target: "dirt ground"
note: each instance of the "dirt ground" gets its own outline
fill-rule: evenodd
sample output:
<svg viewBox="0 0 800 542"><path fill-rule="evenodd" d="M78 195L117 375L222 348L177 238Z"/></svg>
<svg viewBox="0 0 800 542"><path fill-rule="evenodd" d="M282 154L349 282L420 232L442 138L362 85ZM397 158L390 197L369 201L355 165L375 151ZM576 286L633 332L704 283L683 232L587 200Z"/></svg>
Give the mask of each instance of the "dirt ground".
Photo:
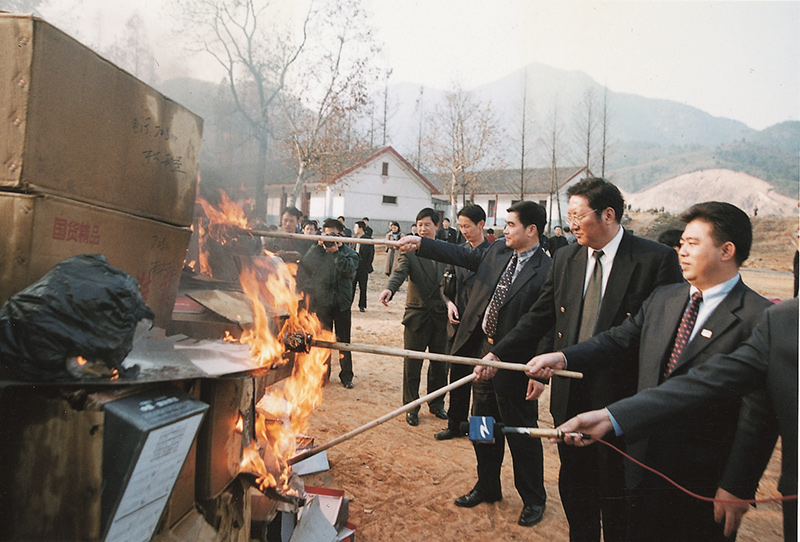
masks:
<svg viewBox="0 0 800 542"><path fill-rule="evenodd" d="M523 503L514 487L511 458L507 450L502 472L503 500L495 504L483 504L471 509L457 508L454 499L470 490L476 480L474 451L467 438L441 442L432 437L447 424L433 417L423 405L418 428L407 425L402 414L327 451L331 467L329 471L305 477L306 485L319 485L344 489L350 501L350 520L358 527L357 538L362 542L428 539L439 541L507 540L568 541L568 528L557 490L558 457L556 445L544 441L545 481L548 498L544 520L533 528L524 528L516 524ZM401 407L402 358L354 353L355 389L344 389L335 377L325 389L323 403L312 415L310 433L322 444ZM405 284L387 308L377 303L378 292L385 287L386 277L383 273L383 255L379 248L370 281L367 312L353 311L352 342L402 348L402 315L405 302ZM738 540L767 542L782 540L782 519L780 503L767 503L746 514ZM769 298L787 298L792 296L791 272L784 270L745 269L742 274L749 285ZM777 452L761 482L758 498L776 497L780 464ZM553 427L549 412L549 390L539 402L541 427ZM789 266L791 270L791 251L786 250ZM424 377L420 395L425 393ZM768 259L755 253L756 258Z"/></svg>

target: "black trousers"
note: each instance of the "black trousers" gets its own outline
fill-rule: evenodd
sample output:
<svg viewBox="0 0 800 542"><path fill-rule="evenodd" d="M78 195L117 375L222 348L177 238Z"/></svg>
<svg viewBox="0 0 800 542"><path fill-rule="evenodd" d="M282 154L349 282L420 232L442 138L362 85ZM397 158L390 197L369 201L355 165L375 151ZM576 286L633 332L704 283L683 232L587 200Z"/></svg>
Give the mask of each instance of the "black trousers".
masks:
<svg viewBox="0 0 800 542"><path fill-rule="evenodd" d="M724 525L715 522L713 503L698 500L682 492L661 478L648 472L643 475L641 482L636 488L631 489L629 503L629 519L628 540L644 540L656 542L722 542L736 539L735 533L731 538L724 537ZM716 485L701 488L692 486L673 477L677 481L695 493L709 497L714 497L716 490ZM716 470L713 466L708 469L712 472ZM655 468L659 469L657 464L651 464Z"/></svg>
<svg viewBox="0 0 800 542"><path fill-rule="evenodd" d="M351 325L352 321L350 307L345 310L339 310L335 308L331 308L322 310L318 309L316 313L324 329L334 331L337 342L349 343L351 338ZM353 378L352 355L350 351L344 351L339 353L339 359L340 369L339 378L342 383L351 382Z"/></svg>
<svg viewBox="0 0 800 542"><path fill-rule="evenodd" d="M543 479L543 453L541 439L519 434L510 434L505 437L495 435L495 443L473 443L476 456L478 480L475 487L479 492L490 497L502 497L501 477L500 477L505 448L506 438L512 455L515 486L525 505L543 505L547 499ZM493 416L497 422L508 426L529 427L538 427L538 401L525 401L524 395L512 396L504 395L496 392L491 380L473 383L473 416Z"/></svg>
<svg viewBox="0 0 800 542"><path fill-rule="evenodd" d="M625 481L623 460L622 456L601 444L580 448L560 443L558 447L561 462L558 484L563 507L569 524L571 542L599 542L601 521L602 520L604 542L625 541L627 526ZM624 446L619 440L612 437L608 439L617 447Z"/></svg>
<svg viewBox="0 0 800 542"><path fill-rule="evenodd" d="M366 309L367 303L367 287L369 275L366 269L358 268L353 286L353 292L355 297L356 286L359 288L359 292L358 305L359 309Z"/></svg>
<svg viewBox="0 0 800 542"><path fill-rule="evenodd" d="M427 350L432 353L446 354L447 340L445 325L437 325L428 323L430 325L414 325L406 324L404 328L404 347L409 350L422 351ZM423 359L405 357L404 362L403 385L403 404L408 404L419 398L419 392ZM439 361L429 361L427 376L427 392L430 393L447 385L447 363ZM444 409L444 396L440 396L429 401L428 405L431 410ZM419 406L411 412L418 413Z"/></svg>

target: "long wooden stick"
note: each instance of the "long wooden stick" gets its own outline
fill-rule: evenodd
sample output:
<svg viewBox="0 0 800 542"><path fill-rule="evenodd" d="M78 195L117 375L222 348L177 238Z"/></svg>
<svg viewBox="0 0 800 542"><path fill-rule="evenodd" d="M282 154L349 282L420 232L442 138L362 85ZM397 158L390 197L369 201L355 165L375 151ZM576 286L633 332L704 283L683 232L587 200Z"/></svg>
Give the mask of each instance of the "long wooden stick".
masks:
<svg viewBox="0 0 800 542"><path fill-rule="evenodd" d="M480 365L521 372L527 371L528 367L524 364L485 360L481 359L409 350L373 345L333 342L315 339L310 339L310 345L325 348L348 351L427 359L433 361L440 361L471 365ZM555 375L569 378L582 379L583 373L565 370L554 370Z"/></svg>
<svg viewBox="0 0 800 542"><path fill-rule="evenodd" d="M288 464L292 465L304 459L308 458L356 436L405 412L407 412L432 399L443 395L449 391L472 381L476 378L476 374L472 373L452 383L422 397L374 420L355 429L327 443L297 455L288 460Z"/></svg>
<svg viewBox="0 0 800 542"><path fill-rule="evenodd" d="M247 229L241 229L242 233L251 234L258 237L265 237L320 241L333 241L351 244L365 244L376 245L399 246L399 241L382 239L328 236L322 235L310 235L295 233L289 233L281 231L249 230Z"/></svg>

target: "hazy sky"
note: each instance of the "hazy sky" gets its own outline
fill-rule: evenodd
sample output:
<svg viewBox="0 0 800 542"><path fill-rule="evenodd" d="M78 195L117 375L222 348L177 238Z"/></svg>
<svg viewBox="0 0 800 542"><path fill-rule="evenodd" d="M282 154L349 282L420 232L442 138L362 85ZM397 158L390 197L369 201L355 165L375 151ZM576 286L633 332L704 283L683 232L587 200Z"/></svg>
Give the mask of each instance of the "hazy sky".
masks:
<svg viewBox="0 0 800 542"><path fill-rule="evenodd" d="M456 78L467 88L490 82L534 61L563 69L579 69L614 91L684 102L715 115L739 120L758 130L784 120L800 120L800 1L772 2L738 2L637 1L597 2L580 0L364 0L373 13L378 39L384 43L382 64L393 69L392 82L411 82L447 89ZM108 19L118 15L123 23L134 9L151 24L159 45L170 32L167 18L158 0L130 0L124 3L101 0L83 0L80 14L66 7L71 2L52 0L62 10L52 9L44 16L71 34L78 28L84 39L107 41L117 32ZM209 64L207 58L202 64L180 63L195 76L201 76L200 66ZM176 65L166 57L178 47L162 47L162 65ZM96 11L105 9L102 28L98 28ZM298 6L307 0L292 0Z"/></svg>

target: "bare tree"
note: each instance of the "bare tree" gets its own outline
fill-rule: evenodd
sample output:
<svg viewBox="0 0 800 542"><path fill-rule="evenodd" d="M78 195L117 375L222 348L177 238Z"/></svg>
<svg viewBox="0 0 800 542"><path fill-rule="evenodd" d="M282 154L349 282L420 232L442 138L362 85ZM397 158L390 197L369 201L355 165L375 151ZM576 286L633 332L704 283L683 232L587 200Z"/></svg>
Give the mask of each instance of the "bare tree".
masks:
<svg viewBox="0 0 800 542"><path fill-rule="evenodd" d="M478 186L478 171L494 169L502 166L501 152L503 131L499 126L490 102L481 102L469 92L462 89L459 84L455 84L454 89L446 94L445 103L436 107L429 119L430 128L426 142L427 160L435 170L450 178L446 186L446 191L450 199L450 219L455 220L458 193L463 193L465 200L467 192L473 198Z"/></svg>
<svg viewBox="0 0 800 542"><path fill-rule="evenodd" d="M303 55L292 78L291 93L282 93L281 105L285 122L282 137L290 143L297 173L294 187L288 202L294 204L302 191L305 179L310 167L325 165L354 151L348 147L341 130L346 118L369 103L369 94L379 75L371 62L379 50L373 37L368 16L361 6L359 0L328 1L314 16L311 31L315 38Z"/></svg>
<svg viewBox="0 0 800 542"><path fill-rule="evenodd" d="M421 168L421 163L423 155L423 139L425 115L424 102L424 87L420 86L419 91L419 95L415 103L415 111L419 111L419 121L417 141L416 166L417 170Z"/></svg>
<svg viewBox="0 0 800 542"><path fill-rule="evenodd" d="M272 9L269 0L176 0L176 6L186 25L186 33L198 48L206 53L223 68L230 93L237 110L250 126L258 145L257 171L255 181L256 198L254 212L262 218L266 211L265 187L267 158L272 126L271 121L276 101L285 87L288 71L297 60L307 41L307 28L313 12L313 2L295 39L281 21L278 9Z"/></svg>
<svg viewBox="0 0 800 542"><path fill-rule="evenodd" d="M597 112L595 106L595 100L594 89L590 87L586 91L576 111L575 120L575 130L576 140L583 156L583 162L588 170L592 164L592 154L595 144L597 122Z"/></svg>
<svg viewBox="0 0 800 542"><path fill-rule="evenodd" d="M605 179L606 158L609 142L608 135L609 121L608 98L608 88L604 87L603 105L601 123L602 138L601 145L601 177Z"/></svg>
<svg viewBox="0 0 800 542"><path fill-rule="evenodd" d="M110 60L128 71L138 78L153 84L156 78L155 65L155 56L150 46L150 40L142 19L136 11L127 21L123 32L107 50L106 55Z"/></svg>
<svg viewBox="0 0 800 542"><path fill-rule="evenodd" d="M526 191L526 159L528 155L530 140L528 136L533 123L533 115L529 115L528 84L527 69L523 78L523 82L520 121L519 127L518 138L519 145L518 150L520 158L519 181L519 199L524 200Z"/></svg>
<svg viewBox="0 0 800 542"><path fill-rule="evenodd" d="M545 142L545 147L550 165L550 195L547 215L549 218L548 224L553 224L553 203L555 202L557 209L557 217L558 225L563 227L561 205L559 190L558 165L558 151L561 146L561 135L562 129L558 113L558 106L557 102L553 104L552 113L547 132L549 136ZM548 225L548 235L551 229Z"/></svg>

